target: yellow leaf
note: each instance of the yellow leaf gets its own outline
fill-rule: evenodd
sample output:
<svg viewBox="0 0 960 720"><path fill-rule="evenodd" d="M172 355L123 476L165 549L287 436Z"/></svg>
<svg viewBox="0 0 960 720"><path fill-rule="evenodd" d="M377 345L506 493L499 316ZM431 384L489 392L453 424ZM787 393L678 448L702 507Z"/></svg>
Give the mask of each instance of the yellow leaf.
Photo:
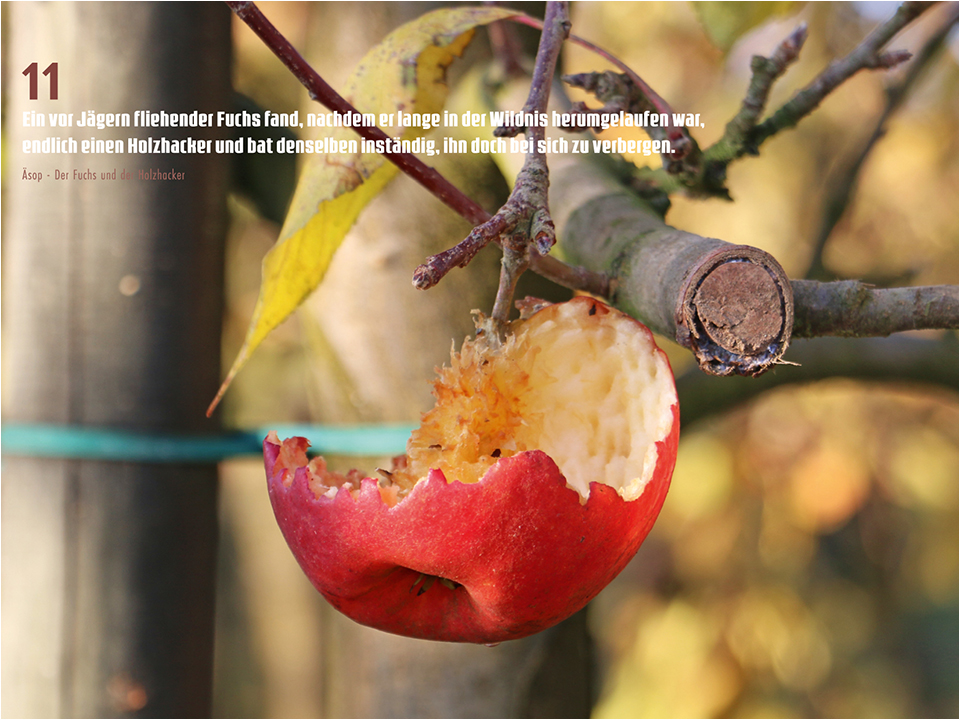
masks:
<svg viewBox="0 0 960 720"><path fill-rule="evenodd" d="M383 189L399 170L379 154L358 152L354 154L316 154L308 157L277 243L263 260L260 294L243 345L207 414L212 412L235 375L266 336L288 317L322 281L334 254L364 206ZM394 125L380 128L391 135L410 140L425 133L421 127L401 127L397 120L398 113L441 113L447 96L446 70L471 41L476 27L513 16L517 11L493 7L462 7L439 9L399 28L365 55L345 87L344 97L361 113L373 113L377 121L382 113L393 114ZM349 128L332 128L325 135L335 141L356 140L359 150L359 137Z"/></svg>

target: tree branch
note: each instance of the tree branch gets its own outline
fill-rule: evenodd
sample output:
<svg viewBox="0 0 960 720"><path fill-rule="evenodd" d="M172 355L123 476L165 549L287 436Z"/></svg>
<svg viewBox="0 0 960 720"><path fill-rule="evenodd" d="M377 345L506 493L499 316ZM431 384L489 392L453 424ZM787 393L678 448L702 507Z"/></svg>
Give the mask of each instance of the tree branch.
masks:
<svg viewBox="0 0 960 720"><path fill-rule="evenodd" d="M305 87L311 98L333 111L343 114L357 112L356 108L333 89L309 64L263 14L254 2L237 2L228 0L226 4L264 43ZM475 225L488 221L492 217L480 205L465 195L438 172L410 153L388 152L384 156L462 217ZM593 292L609 286L607 279L585 269L571 268L553 256L532 257L531 269L552 281L571 289ZM369 140L387 140L387 134L377 126L361 127L352 128L362 137Z"/></svg>
<svg viewBox="0 0 960 720"><path fill-rule="evenodd" d="M466 239L453 248L433 256L414 273L414 286L424 289L432 286L454 267L466 265L485 245L493 241L500 241L504 251L499 289L492 314L495 323L505 323L511 310L514 287L519 277L535 257L545 257L555 242L555 228L549 213L548 198L549 176L545 154L539 146L545 138L545 130L538 122L528 127L504 126L496 129L494 133L497 137L513 136L525 130L529 144L524 163L518 175L509 199L490 220L476 227ZM569 33L570 23L565 2L549 2L545 18L528 97L521 111L521 117L531 114L538 117L546 112L556 63L563 43Z"/></svg>
<svg viewBox="0 0 960 720"><path fill-rule="evenodd" d="M755 129L750 135L749 142L744 145L744 151L751 151L779 131L793 127L804 117L816 109L826 96L842 83L863 69L887 69L909 58L909 53L897 52L881 54L880 50L899 32L935 3L931 2L904 2L892 18L873 31L847 56L833 63L812 82Z"/></svg>
<svg viewBox="0 0 960 720"><path fill-rule="evenodd" d="M569 41L598 55L621 71L623 80L630 86L630 92L620 94L616 99L606 102L603 108L596 110L590 110L582 103L574 104L571 113L598 112L618 112L627 109L627 95L632 96L642 111L648 109L652 112L666 116L667 122L663 127L651 128L651 137L667 139L671 142L671 152L662 154L663 165L669 173L677 173L683 169L683 160L691 153L700 151L687 129L673 125L673 111L663 98L657 93L631 68L611 53L589 41L574 34L569 34ZM595 92L590 86L596 82L597 73L585 73L577 75L566 76L562 79L573 87L580 87L589 92ZM512 21L542 30L544 25L534 18L524 15L512 17Z"/></svg>
<svg viewBox="0 0 960 720"><path fill-rule="evenodd" d="M275 54L308 91L311 98L333 111L341 114L358 113L357 109L330 86L311 66L263 14L254 2L235 2L228 0L227 4ZM461 216L475 224L485 221L489 216L484 209L461 192L434 169L424 163L411 153L397 152L384 152L384 156ZM353 130L367 140L386 140L390 137L378 126L354 126Z"/></svg>
<svg viewBox="0 0 960 720"><path fill-rule="evenodd" d="M857 282L821 283L801 280L790 282L776 261L763 251L677 230L665 224L660 215L591 160L574 160L559 166L554 162L552 203L558 224L560 247L571 261L610 275L615 287L613 303L646 323L655 331L691 348L705 373L756 375L780 362L791 337L834 335L849 337L877 336L921 328L957 329L958 323L957 287L874 289Z"/></svg>
<svg viewBox="0 0 960 720"><path fill-rule="evenodd" d="M887 123L891 117L902 105L911 91L916 87L918 79L943 47L945 41L958 19L958 5L951 2L951 10L939 27L930 37L899 82L887 88L885 107L877 121L874 130L855 157L850 161L828 181L821 218L821 224L815 241L810 265L807 274L807 279L824 280L830 276L823 263L823 252L834 229L844 214L854 193L861 170L877 142L885 135Z"/></svg>
<svg viewBox="0 0 960 720"><path fill-rule="evenodd" d="M896 34L935 3L927 2L907 2L900 7L892 18L873 31L847 56L833 63L808 85L761 124L756 124L765 106L772 84L796 58L806 37L805 27L799 28L780 44L771 57L755 56L751 62L752 76L747 93L739 111L727 125L723 137L703 152L694 152L683 161L681 171L670 174L661 169L643 168L637 172L637 181L648 195L658 191L667 194L683 190L691 196L730 198L725 185L728 164L746 155L757 155L761 144L780 131L793 127L814 110L830 92L862 69L888 69L910 58L910 54L900 51L881 53L881 49Z"/></svg>
<svg viewBox="0 0 960 720"><path fill-rule="evenodd" d="M748 137L754 130L766 106L769 94L775 81L785 73L789 66L796 61L807 38L807 28L805 22L782 42L769 58L757 55L751 59L751 80L740 110L726 125L723 137L708 150L710 159L717 162L729 162L742 154L747 142Z"/></svg>
<svg viewBox="0 0 960 720"><path fill-rule="evenodd" d="M903 331L925 329L958 329L958 287L954 285L881 289L870 287L858 281L819 282L807 280L793 280L795 303L794 337L817 337L822 336L863 337L884 336Z"/></svg>
<svg viewBox="0 0 960 720"><path fill-rule="evenodd" d="M661 152L663 171L671 175L687 173L700 162L700 148L686 128L678 127L673 124L674 114L668 105L634 72L618 60L617 65L627 71L620 74L610 71L601 73L591 72L564 76L562 80L572 87L580 88L592 94L604 104L600 109L593 109L580 102L574 103L569 111L571 115L614 114L621 112L640 114L647 112L666 117L666 125L649 126L644 129L653 140L668 140L669 152ZM573 132L590 129L599 131L600 127L585 127L568 130Z"/></svg>
<svg viewBox="0 0 960 720"><path fill-rule="evenodd" d="M571 261L610 275L615 288L612 300L620 309L642 320L655 331L691 349L705 373L758 375L779 362L789 342L793 323L793 291L783 269L769 254L752 247L735 245L670 228L652 207L609 175L595 162L567 158L565 162L553 162L551 201L559 231L560 248Z"/></svg>
<svg viewBox="0 0 960 720"><path fill-rule="evenodd" d="M540 146L545 138L545 129L538 123L525 128L529 149L508 201L494 217L507 217L507 235L502 237L503 256L499 286L492 314L494 322L504 324L509 319L516 282L529 265L533 252L544 257L556 242L555 227L549 212L548 196L549 176L545 153ZM561 48L570 31L570 21L566 2L548 2L528 98L521 113L540 115L546 112L554 73ZM521 127L499 127L493 133L499 137L517 135Z"/></svg>

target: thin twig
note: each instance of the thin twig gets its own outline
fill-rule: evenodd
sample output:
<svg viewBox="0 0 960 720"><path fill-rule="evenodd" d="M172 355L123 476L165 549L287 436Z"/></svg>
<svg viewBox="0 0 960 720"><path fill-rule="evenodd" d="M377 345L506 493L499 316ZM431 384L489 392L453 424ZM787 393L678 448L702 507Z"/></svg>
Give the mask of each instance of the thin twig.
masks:
<svg viewBox="0 0 960 720"><path fill-rule="evenodd" d="M887 89L885 106L870 136L856 156L827 183L821 224L815 241L810 265L807 274L807 279L827 280L830 275L823 263L823 251L837 224L844 215L855 190L862 168L876 144L885 134L888 121L902 105L910 93L917 85L917 81L943 47L947 37L958 20L958 5L951 2L951 10L939 27L926 42L901 80Z"/></svg>
<svg viewBox="0 0 960 720"><path fill-rule="evenodd" d="M248 25L251 29L305 87L311 98L333 111L343 114L357 112L356 108L333 89L309 64L263 14L254 2L238 2L228 1L227 4L236 15ZM384 152L384 156L467 221L475 225L488 221L492 217L483 208L453 185L438 172L410 153L396 152ZM582 269L572 269L552 256L531 258L531 270L565 287L592 292L607 285L608 281L603 275ZM367 140L386 140L390 137L377 126L354 126L354 131ZM583 285L570 285L572 281Z"/></svg>
<svg viewBox="0 0 960 720"><path fill-rule="evenodd" d="M497 128L495 136L514 136L525 129L528 147L524 164L518 175L509 199L489 221L478 226L457 246L432 257L414 273L414 282L417 287L430 287L455 266L464 266L484 245L499 239L504 251L499 289L491 317L498 324L505 323L512 307L513 292L518 278L529 266L533 258L546 256L556 239L554 225L549 213L547 192L549 181L546 156L541 145L545 138L545 130L538 122L527 127L507 126ZM546 111L554 72L561 47L569 32L570 25L565 1L548 3L528 98L521 112L521 117L529 114L538 116Z"/></svg>
<svg viewBox="0 0 960 720"><path fill-rule="evenodd" d="M788 67L796 61L807 38L807 27L804 22L786 39L777 48L769 58L758 55L753 57L751 63L751 80L740 110L727 124L723 138L706 152L712 160L723 161L719 149L727 146L735 152L741 152L748 135L755 127L765 109L770 91L775 81L784 74Z"/></svg>
<svg viewBox="0 0 960 720"><path fill-rule="evenodd" d="M677 167L676 162L681 160L694 150L695 144L687 129L673 125L673 111L669 104L630 67L621 60L606 50L583 38L571 33L568 37L569 41L598 55L616 67L628 78L646 106L659 115L666 115L669 122L662 128L665 138L671 141L671 152L663 157L665 166L671 171ZM519 15L509 19L515 22L543 30L544 24L534 18L524 15ZM610 108L611 112L627 108L617 106ZM595 112L606 112L609 110L603 109Z"/></svg>
<svg viewBox="0 0 960 720"><path fill-rule="evenodd" d="M680 172L669 173L662 169L640 168L636 174L636 182L650 194L657 191L668 194L684 190L689 196L729 198L726 182L727 167L733 161L747 155L757 155L761 144L781 131L795 126L815 109L830 92L862 69L888 69L908 59L910 54L902 51L880 53L883 46L934 3L926 2L908 2L901 5L894 16L873 31L847 56L834 62L809 84L762 123L756 123L772 84L793 60L794 47L800 39L797 30L781 44L770 58L755 57L751 64L753 72L749 89L740 110L727 126L724 136L713 145L685 160Z"/></svg>
<svg viewBox="0 0 960 720"><path fill-rule="evenodd" d="M847 56L833 63L812 82L755 129L750 135L749 147L757 147L764 141L778 132L795 126L801 119L809 114L837 87L862 69L889 68L909 58L908 54L901 52L881 54L881 49L898 33L935 3L929 2L907 2L900 6L894 16L873 31Z"/></svg>
<svg viewBox="0 0 960 720"><path fill-rule="evenodd" d="M529 266L534 253L545 257L556 241L555 227L548 208L549 172L542 144L545 139L545 128L538 123L525 129L529 148L509 199L494 219L505 215L511 224L502 238L503 255L499 287L491 317L495 323L506 323L512 308L514 291L519 277ZM547 6L528 97L522 111L524 115L546 113L552 82L561 48L570 31L570 24L567 1L551 1ZM496 136L515 136L520 128L501 128L495 131Z"/></svg>

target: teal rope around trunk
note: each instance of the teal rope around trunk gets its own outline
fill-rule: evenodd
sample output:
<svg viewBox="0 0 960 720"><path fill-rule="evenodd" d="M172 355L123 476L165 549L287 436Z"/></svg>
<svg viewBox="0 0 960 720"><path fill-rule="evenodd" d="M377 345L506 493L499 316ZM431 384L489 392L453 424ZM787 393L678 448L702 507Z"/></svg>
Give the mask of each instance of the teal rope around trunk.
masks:
<svg viewBox="0 0 960 720"><path fill-rule="evenodd" d="M42 424L24 424L4 423L0 432L0 443L3 455L53 458L166 463L213 463L236 457L262 455L262 442L270 430L276 430L280 438L298 435L310 440L312 452L335 455L395 455L404 453L407 439L416 425L406 424L350 426L292 425L276 425L206 436L199 435L149 434L113 429Z"/></svg>

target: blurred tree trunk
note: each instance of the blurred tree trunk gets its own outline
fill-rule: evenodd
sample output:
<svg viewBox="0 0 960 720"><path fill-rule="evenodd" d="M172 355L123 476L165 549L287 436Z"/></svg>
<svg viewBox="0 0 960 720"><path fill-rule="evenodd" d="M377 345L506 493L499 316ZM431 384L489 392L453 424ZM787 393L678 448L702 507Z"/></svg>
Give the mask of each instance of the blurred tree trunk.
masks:
<svg viewBox="0 0 960 720"><path fill-rule="evenodd" d="M426 293L412 288L412 271L426 256L454 244L469 232L470 227L407 177L399 177L367 208L337 254L322 286L308 302L316 354L317 420L322 422L353 421L414 421L432 405L429 381L435 367L448 361L452 340L458 344L473 331L471 309L491 309L498 279L499 252L491 249ZM357 625L331 609L324 617L324 715L335 717L588 717L592 699L590 651L583 612L546 633L493 647L440 643L402 638ZM341 72L326 78L338 87L368 47L402 23L434 8L433 4L324 4L310 59L322 74ZM463 155L439 165L441 172L492 210L506 198L506 187L490 160ZM490 187L501 187L502 197L491 196ZM363 43L348 44L351 38L363 38Z"/></svg>
<svg viewBox="0 0 960 720"><path fill-rule="evenodd" d="M203 413L219 382L226 164L218 155L32 155L19 152L22 140L55 137L126 139L130 137L212 137L208 128L148 129L23 128L23 112L53 113L216 110L229 107L229 11L218 3L22 3L10 7L5 33L9 78L4 249L5 421L195 433L218 429ZM3 716L201 716L210 713L217 480L217 467L4 457L2 492L3 574ZM59 100L49 100L45 76L40 78L39 99L31 102L21 70L36 61L41 71L55 60L59 70ZM141 181L137 171L150 168L184 173L184 181ZM21 180L22 169L43 174L40 183ZM73 170L95 172L96 180L74 179Z"/></svg>

